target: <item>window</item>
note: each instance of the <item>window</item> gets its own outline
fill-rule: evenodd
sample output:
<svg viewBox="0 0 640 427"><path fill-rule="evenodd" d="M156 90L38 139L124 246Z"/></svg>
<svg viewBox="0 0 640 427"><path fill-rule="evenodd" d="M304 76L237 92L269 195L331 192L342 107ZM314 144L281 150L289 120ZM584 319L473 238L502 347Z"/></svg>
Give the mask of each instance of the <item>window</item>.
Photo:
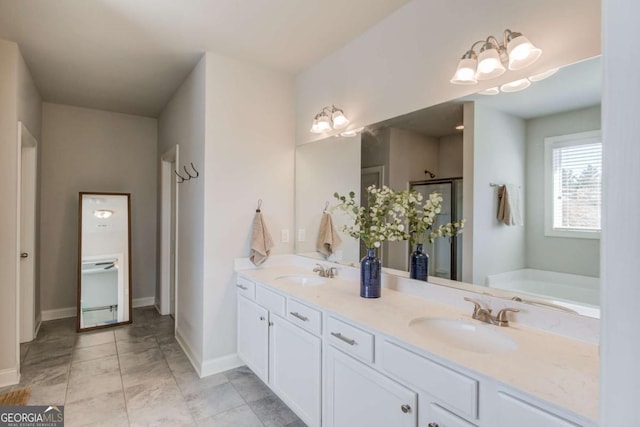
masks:
<svg viewBox="0 0 640 427"><path fill-rule="evenodd" d="M550 236L565 237L588 238L596 239L600 237L601 217L602 142L600 130L581 133L545 138L545 235Z"/></svg>

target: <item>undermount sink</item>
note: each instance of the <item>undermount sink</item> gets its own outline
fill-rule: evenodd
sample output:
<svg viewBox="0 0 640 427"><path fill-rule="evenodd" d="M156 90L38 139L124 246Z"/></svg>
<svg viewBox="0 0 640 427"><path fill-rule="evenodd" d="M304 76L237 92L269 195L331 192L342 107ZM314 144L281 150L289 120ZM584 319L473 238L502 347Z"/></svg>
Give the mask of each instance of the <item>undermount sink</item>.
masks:
<svg viewBox="0 0 640 427"><path fill-rule="evenodd" d="M421 334L446 343L457 348L478 353L499 353L511 351L517 349L517 344L512 338L498 330L494 326L474 324L463 320L440 318L421 317L414 319L409 322L409 327Z"/></svg>
<svg viewBox="0 0 640 427"><path fill-rule="evenodd" d="M311 275L284 275L274 278L276 280L300 286L314 286L324 284L327 280L319 276Z"/></svg>

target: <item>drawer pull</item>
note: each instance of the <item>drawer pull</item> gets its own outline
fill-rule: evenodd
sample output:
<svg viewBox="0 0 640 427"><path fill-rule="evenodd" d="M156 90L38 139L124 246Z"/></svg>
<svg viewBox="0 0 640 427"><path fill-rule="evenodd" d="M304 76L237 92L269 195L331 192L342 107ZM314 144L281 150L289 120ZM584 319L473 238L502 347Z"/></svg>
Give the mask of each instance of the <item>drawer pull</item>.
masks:
<svg viewBox="0 0 640 427"><path fill-rule="evenodd" d="M401 409L403 413L408 413L412 410L411 409L410 405L406 404L405 404L401 406Z"/></svg>
<svg viewBox="0 0 640 427"><path fill-rule="evenodd" d="M260 320L263 321L265 320L265 317L264 316L260 316Z"/></svg>
<svg viewBox="0 0 640 427"><path fill-rule="evenodd" d="M356 344L356 341L352 339L348 338L344 336L340 333L338 332L331 332L331 335L352 346Z"/></svg>
<svg viewBox="0 0 640 427"><path fill-rule="evenodd" d="M235 286L237 286L237 287L243 290L247 290L248 288L240 284L239 284Z"/></svg>
<svg viewBox="0 0 640 427"><path fill-rule="evenodd" d="M432 422L428 424L428 427L439 427L439 425L437 423L433 422Z"/></svg>
<svg viewBox="0 0 640 427"><path fill-rule="evenodd" d="M291 315L305 322L309 321L308 317L302 315L297 312L290 312Z"/></svg>

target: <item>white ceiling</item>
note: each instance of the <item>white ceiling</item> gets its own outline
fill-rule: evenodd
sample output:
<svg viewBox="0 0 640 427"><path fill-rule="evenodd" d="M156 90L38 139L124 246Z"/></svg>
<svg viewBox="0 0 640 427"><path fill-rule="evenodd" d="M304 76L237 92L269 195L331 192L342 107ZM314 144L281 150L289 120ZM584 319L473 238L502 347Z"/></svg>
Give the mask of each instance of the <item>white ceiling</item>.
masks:
<svg viewBox="0 0 640 427"><path fill-rule="evenodd" d="M147 116L156 117L206 50L287 72L293 75L310 66L348 42L410 0L77 0L0 0L0 38L17 42L45 101Z"/></svg>

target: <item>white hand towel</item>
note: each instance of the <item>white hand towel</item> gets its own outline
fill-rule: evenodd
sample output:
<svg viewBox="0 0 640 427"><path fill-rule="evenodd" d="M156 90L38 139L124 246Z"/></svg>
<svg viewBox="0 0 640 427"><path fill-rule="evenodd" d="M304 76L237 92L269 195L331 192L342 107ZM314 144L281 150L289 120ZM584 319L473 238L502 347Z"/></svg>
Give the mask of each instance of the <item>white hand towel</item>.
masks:
<svg viewBox="0 0 640 427"><path fill-rule="evenodd" d="M267 260L274 245L272 238L266 226L261 212L257 211L254 218L251 244L250 259L253 264L257 266L262 264Z"/></svg>
<svg viewBox="0 0 640 427"><path fill-rule="evenodd" d="M506 185L500 186L498 190L499 203L498 208L497 219L505 224L510 226L517 225L522 226L523 224L522 216L520 206L520 190L517 185L507 184Z"/></svg>
<svg viewBox="0 0 640 427"><path fill-rule="evenodd" d="M331 256L340 245L342 241L338 233L333 224L332 217L329 213L325 212L322 216L319 229L316 246L317 251L321 253L327 257Z"/></svg>

